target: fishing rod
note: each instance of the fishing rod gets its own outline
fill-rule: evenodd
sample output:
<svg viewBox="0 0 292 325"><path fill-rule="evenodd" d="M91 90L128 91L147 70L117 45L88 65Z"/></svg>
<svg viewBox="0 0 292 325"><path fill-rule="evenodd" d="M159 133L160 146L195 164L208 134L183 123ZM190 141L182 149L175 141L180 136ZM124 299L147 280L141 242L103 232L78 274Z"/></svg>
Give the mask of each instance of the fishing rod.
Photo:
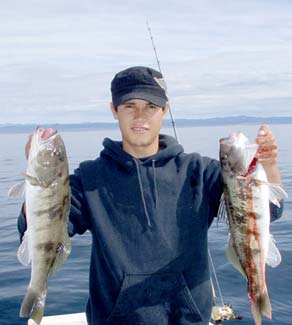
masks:
<svg viewBox="0 0 292 325"><path fill-rule="evenodd" d="M156 60L158 67L159 71L163 76L161 69L160 64L157 53L153 38L150 27L148 21L146 22L150 38L151 39L152 45L154 52ZM169 103L169 111L171 119L172 126L176 140L179 142L174 119L170 105ZM166 89L165 90L166 92Z"/></svg>
<svg viewBox="0 0 292 325"><path fill-rule="evenodd" d="M242 319L242 316L234 313L231 304L224 304L223 298L221 290L211 255L209 248L208 251L209 257L211 264L216 283L218 291L220 295L222 306L216 305L216 295L212 279L211 277L211 282L213 294L213 305L212 312L211 316L216 325L221 325L223 321L234 319ZM149 34L154 52L159 71L163 75L161 70L160 63L157 53L154 41L148 21L146 23ZM172 126L176 140L178 141L178 139L175 122L171 109L169 104L169 111L171 119Z"/></svg>

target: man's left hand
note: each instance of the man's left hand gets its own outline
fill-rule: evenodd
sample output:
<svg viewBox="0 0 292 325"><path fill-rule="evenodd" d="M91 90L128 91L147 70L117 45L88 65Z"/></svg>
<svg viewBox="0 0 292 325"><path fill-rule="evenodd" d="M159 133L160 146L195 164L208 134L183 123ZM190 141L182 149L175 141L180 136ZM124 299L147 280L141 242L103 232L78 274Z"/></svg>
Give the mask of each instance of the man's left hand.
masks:
<svg viewBox="0 0 292 325"><path fill-rule="evenodd" d="M267 175L268 181L274 183L281 184L281 179L277 164L278 156L278 147L276 139L274 135L267 124L260 126L256 140L256 142L259 146L256 156L258 162L262 164L265 170Z"/></svg>

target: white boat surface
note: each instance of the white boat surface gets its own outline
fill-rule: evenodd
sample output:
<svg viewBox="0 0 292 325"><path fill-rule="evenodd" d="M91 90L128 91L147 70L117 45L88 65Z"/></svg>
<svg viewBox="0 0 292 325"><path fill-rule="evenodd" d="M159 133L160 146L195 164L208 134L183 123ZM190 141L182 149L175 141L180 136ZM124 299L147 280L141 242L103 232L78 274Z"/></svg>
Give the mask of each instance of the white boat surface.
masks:
<svg viewBox="0 0 292 325"><path fill-rule="evenodd" d="M44 316L41 321L40 325L87 325L87 322L85 313L73 313L75 314L70 314L51 316ZM28 322L28 325L37 325L34 321L30 319ZM214 325L213 323L209 323L209 325Z"/></svg>
<svg viewBox="0 0 292 325"><path fill-rule="evenodd" d="M50 316L44 316L41 321L40 325L87 325L87 322L85 313L75 313L73 314L69 314ZM28 325L37 325L34 321L30 319L28 322Z"/></svg>

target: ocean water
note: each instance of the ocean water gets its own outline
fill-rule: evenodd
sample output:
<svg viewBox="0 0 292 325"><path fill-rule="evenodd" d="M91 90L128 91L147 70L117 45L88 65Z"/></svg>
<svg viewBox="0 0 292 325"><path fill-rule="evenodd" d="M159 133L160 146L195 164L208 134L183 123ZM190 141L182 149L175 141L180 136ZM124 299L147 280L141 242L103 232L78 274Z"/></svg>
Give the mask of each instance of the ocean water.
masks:
<svg viewBox="0 0 292 325"><path fill-rule="evenodd" d="M30 279L30 269L21 265L16 258L17 249L19 244L19 238L16 225L23 198L12 199L7 197L7 192L10 186L21 179L20 173L25 170L26 164L24 156L24 147L28 134L0 134L0 272L0 324L25 324L27 320L18 318L20 306ZM282 263L275 269L268 267L266 277L273 313L273 321L263 318L263 324L275 324L279 325L292 324L292 193L292 125L273 125L272 129L278 139L279 153L279 165L285 189L290 197L285 203L285 210L282 218L271 225L271 231L282 254ZM55 276L49 280L49 287L45 311L45 315L50 315L83 312L85 308L88 291L88 274L91 239L90 233L81 236L77 235L72 239L73 248L71 255L62 268ZM224 303L231 303L235 312L243 316L243 320L233 320L224 322L224 324L253 324L251 313L246 290L246 281L227 261L225 254L228 232L226 224L214 222L209 232L209 246L221 290ZM204 155L218 158L218 139L227 135L232 131L242 131L251 139L255 138L259 126L251 125L182 128L177 130L180 142L184 147L186 152L199 152ZM119 130L97 130L97 131L63 132L62 136L66 144L71 173L81 160L93 159L99 154L104 137L119 139ZM163 129L163 133L172 134L172 129ZM221 301L217 287L216 288L218 303Z"/></svg>

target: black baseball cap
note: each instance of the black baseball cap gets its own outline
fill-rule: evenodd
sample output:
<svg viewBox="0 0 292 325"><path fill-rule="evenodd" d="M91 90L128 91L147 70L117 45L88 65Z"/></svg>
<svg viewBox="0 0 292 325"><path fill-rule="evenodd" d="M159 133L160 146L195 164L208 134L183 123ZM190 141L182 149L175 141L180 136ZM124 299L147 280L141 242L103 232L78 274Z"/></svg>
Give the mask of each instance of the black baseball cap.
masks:
<svg viewBox="0 0 292 325"><path fill-rule="evenodd" d="M163 77L161 73L151 68L142 66L137 66L128 68L117 73L111 83L112 102L115 107L122 104L128 100L133 99L142 99L150 102L160 107L164 107L168 99L166 95L166 85L164 81Z"/></svg>

